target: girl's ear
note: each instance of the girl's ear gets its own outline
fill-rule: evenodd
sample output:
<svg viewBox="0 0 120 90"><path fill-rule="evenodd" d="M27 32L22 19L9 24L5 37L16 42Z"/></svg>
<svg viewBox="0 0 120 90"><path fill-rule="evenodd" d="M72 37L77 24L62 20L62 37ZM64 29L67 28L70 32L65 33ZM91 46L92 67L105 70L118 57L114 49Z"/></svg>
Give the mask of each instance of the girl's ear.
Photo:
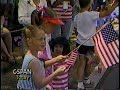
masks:
<svg viewBox="0 0 120 90"><path fill-rule="evenodd" d="M30 46L32 45L32 39L31 38L27 38L27 41L26 39L28 46Z"/></svg>

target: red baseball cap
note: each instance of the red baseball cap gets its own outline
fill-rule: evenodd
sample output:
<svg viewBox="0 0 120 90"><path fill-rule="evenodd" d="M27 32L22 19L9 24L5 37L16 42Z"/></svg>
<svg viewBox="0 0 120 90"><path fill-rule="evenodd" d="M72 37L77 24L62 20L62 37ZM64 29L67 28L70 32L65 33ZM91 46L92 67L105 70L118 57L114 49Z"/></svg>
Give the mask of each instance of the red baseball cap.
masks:
<svg viewBox="0 0 120 90"><path fill-rule="evenodd" d="M52 24L64 25L64 21L63 23L59 18L55 18L45 17L40 18L43 20L47 20L49 22L54 23Z"/></svg>

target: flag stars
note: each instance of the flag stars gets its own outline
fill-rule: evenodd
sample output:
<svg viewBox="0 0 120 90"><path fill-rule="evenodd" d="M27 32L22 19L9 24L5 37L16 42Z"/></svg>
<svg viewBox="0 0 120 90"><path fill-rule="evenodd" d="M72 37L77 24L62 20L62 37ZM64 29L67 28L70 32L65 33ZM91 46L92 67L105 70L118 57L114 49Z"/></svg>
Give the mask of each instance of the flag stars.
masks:
<svg viewBox="0 0 120 90"><path fill-rule="evenodd" d="M118 39L118 37L117 33L116 33L110 23L109 25L108 25L101 31L104 39L105 39L105 43L109 43L117 39Z"/></svg>

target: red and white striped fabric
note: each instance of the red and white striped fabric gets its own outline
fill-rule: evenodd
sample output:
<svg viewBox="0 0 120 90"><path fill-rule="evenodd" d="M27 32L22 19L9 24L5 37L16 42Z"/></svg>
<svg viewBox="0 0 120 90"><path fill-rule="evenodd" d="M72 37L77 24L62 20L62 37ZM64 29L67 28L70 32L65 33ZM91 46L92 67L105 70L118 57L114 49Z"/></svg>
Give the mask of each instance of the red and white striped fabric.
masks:
<svg viewBox="0 0 120 90"><path fill-rule="evenodd" d="M78 52L77 51L73 51L70 56L69 59L68 59L63 63L58 63L53 66L54 71L59 67L65 65L66 67L65 73L62 75L56 77L52 82L52 86L53 90L58 90L59 89L64 90L68 90L68 79L69 75L68 72L71 67L72 66L73 66L78 56Z"/></svg>
<svg viewBox="0 0 120 90"><path fill-rule="evenodd" d="M108 67L116 64L119 63L119 44L118 35L113 28L112 24L107 24L104 28L93 37L93 39L95 43L96 50L105 68L109 68Z"/></svg>
<svg viewBox="0 0 120 90"><path fill-rule="evenodd" d="M53 8L54 11L56 11L56 13L59 17L58 18L60 18L61 20L66 21L70 19L72 19L72 6L70 5L70 3L68 3L68 8L67 11L66 11L66 9L63 9L63 4L59 5L56 8ZM66 11L66 12L65 11Z"/></svg>

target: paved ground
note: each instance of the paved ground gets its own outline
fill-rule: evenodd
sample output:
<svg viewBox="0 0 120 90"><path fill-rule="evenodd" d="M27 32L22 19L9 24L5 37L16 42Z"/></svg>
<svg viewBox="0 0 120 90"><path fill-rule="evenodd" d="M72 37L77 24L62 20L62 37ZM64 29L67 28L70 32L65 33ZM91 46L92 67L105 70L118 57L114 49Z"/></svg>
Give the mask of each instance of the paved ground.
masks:
<svg viewBox="0 0 120 90"><path fill-rule="evenodd" d="M100 81L97 87L95 88L100 89L104 89L108 90L106 89L111 90L118 90L119 89L120 90L119 85L119 64L118 64L114 66L107 71L106 72L104 76Z"/></svg>

